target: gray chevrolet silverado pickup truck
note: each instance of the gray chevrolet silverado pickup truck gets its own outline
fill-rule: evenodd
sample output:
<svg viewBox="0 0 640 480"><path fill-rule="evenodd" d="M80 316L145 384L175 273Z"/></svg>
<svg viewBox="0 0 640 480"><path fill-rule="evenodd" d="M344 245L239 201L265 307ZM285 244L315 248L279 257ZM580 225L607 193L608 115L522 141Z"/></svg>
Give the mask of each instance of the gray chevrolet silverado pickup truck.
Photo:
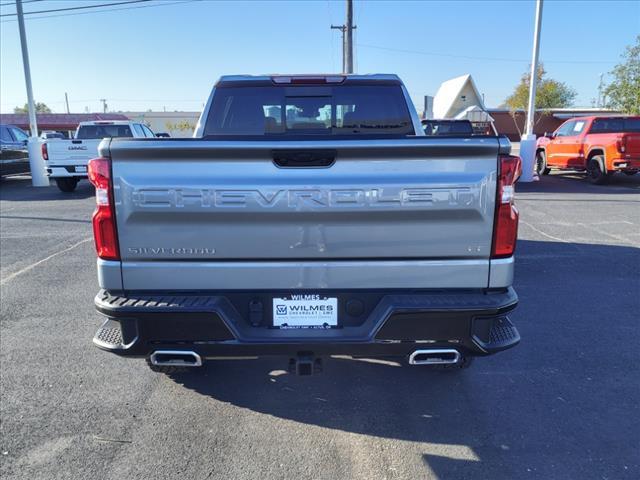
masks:
<svg viewBox="0 0 640 480"><path fill-rule="evenodd" d="M327 76L224 76L217 82L196 127L194 139L104 139L97 158L89 162L89 178L96 188L97 207L93 219L100 290L94 301L105 320L93 339L96 346L122 356L146 358L152 369L166 371L179 367L197 367L210 358L285 355L293 372L309 374L320 369L322 356L402 357L410 364L453 369L467 367L472 357L488 355L515 346L521 338L507 315L518 303L512 284L518 213L514 205L514 184L520 173L520 158L511 155L508 139L496 136L426 137L406 89L396 75L335 75Z"/></svg>

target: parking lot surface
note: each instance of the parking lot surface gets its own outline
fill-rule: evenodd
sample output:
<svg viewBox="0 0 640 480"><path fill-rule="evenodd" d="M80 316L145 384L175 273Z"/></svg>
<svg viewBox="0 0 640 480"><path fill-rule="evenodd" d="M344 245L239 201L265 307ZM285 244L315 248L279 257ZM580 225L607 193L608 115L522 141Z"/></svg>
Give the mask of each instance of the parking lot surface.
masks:
<svg viewBox="0 0 640 480"><path fill-rule="evenodd" d="M29 187L29 179L9 179L0 186L1 275L0 402L1 421L0 475L4 479L286 479L638 479L640 474L640 177L616 176L610 186L591 186L575 174L552 175L535 184L519 185L518 200L521 216L515 285L521 304L511 317L523 337L517 348L476 362L469 370L454 373L426 371L393 363L337 358L326 361L323 374L306 378L285 374L286 358L212 362L199 371L169 377L151 372L141 360L125 360L95 349L90 341L101 320L92 307L97 287L90 217L94 203L92 187L84 181L73 194Z"/></svg>

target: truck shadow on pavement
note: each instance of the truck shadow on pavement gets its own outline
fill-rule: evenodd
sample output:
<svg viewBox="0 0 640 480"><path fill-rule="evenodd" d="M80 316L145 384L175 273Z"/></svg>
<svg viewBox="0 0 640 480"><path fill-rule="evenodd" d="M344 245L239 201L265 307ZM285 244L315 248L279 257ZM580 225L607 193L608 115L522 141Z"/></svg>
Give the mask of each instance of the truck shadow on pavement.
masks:
<svg viewBox="0 0 640 480"><path fill-rule="evenodd" d="M515 284L521 303L512 316L524 339L518 347L491 357L478 359L468 371L440 372L378 360L335 358L325 360L323 373L310 377L297 377L286 373L286 359L270 359L210 362L200 371L174 375L172 380L199 394L256 412L309 425L395 440L389 447L412 450L438 478L522 478L530 474L537 478L632 478L637 466L640 393L637 387L640 377L640 328L637 323L640 257L639 248L604 245L519 240Z"/></svg>

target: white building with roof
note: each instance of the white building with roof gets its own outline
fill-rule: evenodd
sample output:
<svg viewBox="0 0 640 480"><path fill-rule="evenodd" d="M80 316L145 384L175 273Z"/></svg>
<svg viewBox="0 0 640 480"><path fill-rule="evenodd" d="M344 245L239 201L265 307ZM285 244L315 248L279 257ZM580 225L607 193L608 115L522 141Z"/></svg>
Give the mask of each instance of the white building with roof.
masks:
<svg viewBox="0 0 640 480"><path fill-rule="evenodd" d="M487 112L481 95L471 75L467 74L445 81L441 84L433 100L433 118L438 119L466 119L478 123L485 123L493 120Z"/></svg>
<svg viewBox="0 0 640 480"><path fill-rule="evenodd" d="M493 119L486 110L482 97L471 75L466 74L446 81L441 84L432 102L432 113L430 110L428 115L432 114L432 118L437 119L448 119L469 120L477 126L492 124Z"/></svg>

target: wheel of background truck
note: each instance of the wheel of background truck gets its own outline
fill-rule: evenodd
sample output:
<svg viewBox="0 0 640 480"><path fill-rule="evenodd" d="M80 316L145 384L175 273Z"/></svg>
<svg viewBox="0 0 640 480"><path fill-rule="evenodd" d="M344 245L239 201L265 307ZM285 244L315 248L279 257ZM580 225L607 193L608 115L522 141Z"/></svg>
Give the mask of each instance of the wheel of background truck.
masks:
<svg viewBox="0 0 640 480"><path fill-rule="evenodd" d="M548 175L551 169L547 167L546 159L546 155L544 151L541 150L536 153L536 173L539 175Z"/></svg>
<svg viewBox="0 0 640 480"><path fill-rule="evenodd" d="M605 184L608 180L610 175L606 171L604 167L604 157L601 155L596 155L590 158L587 164L587 178L592 184L596 184L600 185Z"/></svg>
<svg viewBox="0 0 640 480"><path fill-rule="evenodd" d="M623 171L624 174L630 176L632 176L638 173L638 171Z"/></svg>
<svg viewBox="0 0 640 480"><path fill-rule="evenodd" d="M457 371L468 368L474 363L475 357L466 356L462 356L459 362L454 364L434 365L419 365L418 367L425 368L429 370L442 371Z"/></svg>
<svg viewBox="0 0 640 480"><path fill-rule="evenodd" d="M167 375L186 372L188 367L172 366L160 366L152 364L149 358L145 358L146 362L148 366L152 371L165 374Z"/></svg>
<svg viewBox="0 0 640 480"><path fill-rule="evenodd" d="M72 178L56 178L55 180L58 188L63 192L73 192L76 188L78 183L78 179L70 177Z"/></svg>

